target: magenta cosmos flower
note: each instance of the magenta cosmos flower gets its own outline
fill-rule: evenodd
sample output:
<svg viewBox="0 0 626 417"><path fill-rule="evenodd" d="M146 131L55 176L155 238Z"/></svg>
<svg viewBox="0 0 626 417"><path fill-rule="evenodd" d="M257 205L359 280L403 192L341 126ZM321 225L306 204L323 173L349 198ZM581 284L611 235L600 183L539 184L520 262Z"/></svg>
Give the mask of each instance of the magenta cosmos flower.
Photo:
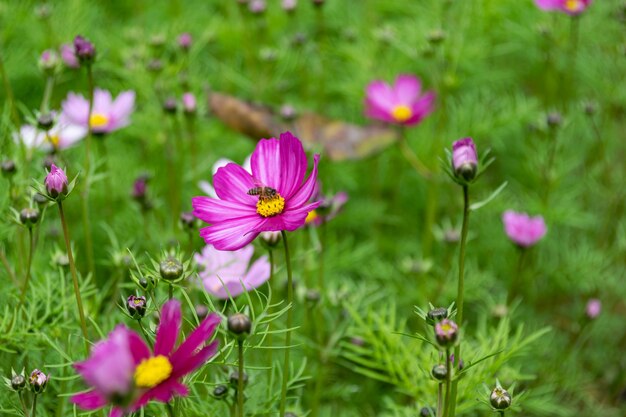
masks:
<svg viewBox="0 0 626 417"><path fill-rule="evenodd" d="M175 348L182 322L180 302L176 300L171 300L162 306L160 323L157 329L154 353L150 349L138 334L123 325L119 325L109 334L108 338L95 344L88 360L74 364L75 368L92 390L74 395L70 400L84 410L94 410L113 405L109 417L120 417L128 413L136 411L152 400L167 403L175 396L187 396L188 388L180 382L182 377L197 369L216 353L219 342L215 341L207 346L201 347L213 334L220 321L216 314L211 314L190 334L185 341Z"/></svg>
<svg viewBox="0 0 626 417"><path fill-rule="evenodd" d="M547 228L544 220L542 216L531 217L524 213L519 213L509 210L504 212L502 218L506 234L513 242L522 247L530 247L536 243L546 234Z"/></svg>
<svg viewBox="0 0 626 417"><path fill-rule="evenodd" d="M209 244L220 250L237 250L247 245L260 233L266 231L293 231L304 225L308 213L318 207L322 202L308 203L315 189L319 158L318 153L314 157L314 165L310 176L305 180L307 168L307 159L300 140L288 132L280 134L280 139L261 139L251 157L251 174L239 165L232 163L218 169L214 177L214 188L218 198L196 197L192 198L193 213L196 217L212 225L201 229L200 235Z"/></svg>
<svg viewBox="0 0 626 417"><path fill-rule="evenodd" d="M365 112L368 117L386 122L410 126L418 123L425 117L433 111L434 105L435 93L429 91L422 95L421 92L421 82L417 77L410 75L401 75L396 78L395 84L391 86L383 81L378 80L371 83L367 86L365 104L366 108Z"/></svg>
<svg viewBox="0 0 626 417"><path fill-rule="evenodd" d="M581 13L591 4L592 0L535 0L536 4L540 9L550 11L554 10L563 12L572 15L576 15Z"/></svg>
<svg viewBox="0 0 626 417"><path fill-rule="evenodd" d="M270 265L267 256L263 256L250 265L254 250L253 245L248 245L236 251L220 251L207 244L200 254L195 254L195 261L203 270L198 274L203 282L206 291L220 299L225 299L238 296L242 293L259 287L270 278Z"/></svg>
<svg viewBox="0 0 626 417"><path fill-rule="evenodd" d="M73 93L69 93L66 100L62 104L63 115L71 123L86 127L90 125L94 133L99 134L105 134L127 126L130 122L130 116L133 112L135 100L135 91L126 91L121 93L113 100L111 93L105 90L95 89L93 107L90 117L89 114L89 101L81 95Z"/></svg>

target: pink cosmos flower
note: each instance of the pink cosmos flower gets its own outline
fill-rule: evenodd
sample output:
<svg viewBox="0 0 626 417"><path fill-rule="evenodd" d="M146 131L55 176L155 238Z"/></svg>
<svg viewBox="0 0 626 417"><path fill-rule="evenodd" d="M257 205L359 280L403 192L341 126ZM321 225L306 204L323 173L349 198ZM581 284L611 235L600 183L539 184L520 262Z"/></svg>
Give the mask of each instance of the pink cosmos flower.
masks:
<svg viewBox="0 0 626 417"><path fill-rule="evenodd" d="M322 202L308 203L315 189L319 159L319 155L315 154L313 170L305 182L307 159L300 140L289 132L280 135L280 139L261 139L251 157L251 174L241 166L231 163L219 169L214 176L214 186L218 198L194 197L192 203L194 216L212 225L201 229L200 235L209 244L220 250L237 250L247 245L260 233L266 231L293 231L304 225L308 213L318 207Z"/></svg>
<svg viewBox="0 0 626 417"><path fill-rule="evenodd" d="M214 198L218 198L214 188L208 181L203 180L198 183L199 188L206 194L210 197ZM213 164L212 169L212 175L214 176L220 168L224 167L230 163L233 163L233 161L227 158L220 158ZM249 155L244 161L242 166L246 172L251 173L251 155Z"/></svg>
<svg viewBox="0 0 626 417"><path fill-rule="evenodd" d="M57 151L72 147L85 137L87 133L87 127L71 124L62 114L58 121L47 133L31 125L24 125L20 128L20 132L13 135L15 143L22 143L29 149L41 149L47 152Z"/></svg>
<svg viewBox="0 0 626 417"><path fill-rule="evenodd" d="M220 321L216 314L211 314L175 349L182 322L180 303L178 300L171 300L162 306L160 323L157 329L154 351L153 353L138 334L123 325L117 326L106 339L97 343L92 349L91 355L87 360L74 364L75 368L92 390L74 395L70 400L84 410L94 410L113 405L109 417L119 417L138 410L152 400L167 403L176 395L183 396L188 395L188 388L180 382L182 377L200 367L217 352L218 341L214 341L206 347L201 347L213 334Z"/></svg>
<svg viewBox="0 0 626 417"><path fill-rule="evenodd" d="M69 93L66 99L62 104L63 115L70 122L77 125L85 127L91 125L92 131L97 134L105 134L124 127L130 123L129 118L134 109L135 97L135 91L126 91L121 93L113 100L110 92L95 88L93 109L90 117L89 114L89 101L81 95L73 93Z"/></svg>
<svg viewBox="0 0 626 417"><path fill-rule="evenodd" d="M63 44L60 49L61 58L67 67L72 68L79 68L80 64L75 54L74 46L69 44Z"/></svg>
<svg viewBox="0 0 626 417"><path fill-rule="evenodd" d="M197 104L195 96L190 92L187 92L183 94L182 99L183 111L187 114L191 114L195 113L197 108Z"/></svg>
<svg viewBox="0 0 626 417"><path fill-rule="evenodd" d="M253 245L248 245L236 251L220 251L207 244L200 254L195 254L195 260L198 265L205 269L198 274L203 281L206 291L220 299L226 299L230 296L235 297L242 293L259 287L270 278L270 265L266 256L262 256L249 267L254 251Z"/></svg>
<svg viewBox="0 0 626 417"><path fill-rule="evenodd" d="M530 247L540 240L547 233L547 228L544 220L542 216L530 217L525 213L518 213L510 210L506 210L503 215L502 218L507 236L515 243L522 247Z"/></svg>
<svg viewBox="0 0 626 417"><path fill-rule="evenodd" d="M421 82L417 77L410 75L399 75L396 79L395 84L391 86L383 81L378 80L371 83L367 86L365 104L366 108L365 112L368 117L386 122L410 126L418 123L434 110L434 105L435 93L430 91L421 95Z"/></svg>
<svg viewBox="0 0 626 417"><path fill-rule="evenodd" d="M598 299L593 298L588 301L586 307L586 314L588 318L593 319L597 318L600 314L601 313L602 305L601 301Z"/></svg>
<svg viewBox="0 0 626 417"><path fill-rule="evenodd" d="M56 198L60 195L66 194L68 190L68 179L64 171L56 166L53 162L50 171L44 180L44 184L46 188L48 195L53 198Z"/></svg>
<svg viewBox="0 0 626 417"><path fill-rule="evenodd" d="M587 7L591 5L592 0L535 0L536 5L543 10L550 11L555 10L563 12L572 15L576 15L582 13Z"/></svg>

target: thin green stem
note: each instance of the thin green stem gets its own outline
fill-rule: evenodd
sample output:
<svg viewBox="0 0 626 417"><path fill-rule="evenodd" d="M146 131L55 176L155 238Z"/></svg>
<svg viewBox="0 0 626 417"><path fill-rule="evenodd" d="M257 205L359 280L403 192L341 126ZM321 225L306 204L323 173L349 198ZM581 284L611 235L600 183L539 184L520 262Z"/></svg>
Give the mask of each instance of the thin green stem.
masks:
<svg viewBox="0 0 626 417"><path fill-rule="evenodd" d="M281 392L280 410L279 417L285 417L288 383L289 379L290 361L291 329L293 325L293 312L294 308L293 301L293 288L292 273L289 250L286 233L285 231L281 231L285 254L285 260L287 268L287 276L288 280L287 287L287 301L289 307L287 311L287 319L285 339L285 351L283 371L283 376Z"/></svg>
<svg viewBox="0 0 626 417"><path fill-rule="evenodd" d="M469 191L468 186L463 186L464 206L464 211L461 238L461 242L459 258L459 270L457 294L456 307L457 311L456 320L459 326L463 326L463 313L464 291L464 277L465 259L470 210L469 199ZM458 379L455 379L451 385L450 401L447 407L449 407L449 412L446 416L454 417L455 413ZM460 342L456 345L454 355L457 364L461 358L461 344ZM449 362L449 354L445 361Z"/></svg>
<svg viewBox="0 0 626 417"><path fill-rule="evenodd" d="M36 417L37 400L38 396L36 393L33 397L33 399L31 411L30 416L32 417Z"/></svg>
<svg viewBox="0 0 626 417"><path fill-rule="evenodd" d="M30 280L31 276L31 271L32 259L34 247L34 236L32 231L32 227L28 227L29 235L29 251L27 265L26 274L25 279L20 298L20 303L19 301L18 309L23 305L27 293Z"/></svg>
<svg viewBox="0 0 626 417"><path fill-rule="evenodd" d="M443 383L439 383L438 385L438 389L437 406L436 417L442 417L443 409Z"/></svg>
<svg viewBox="0 0 626 417"><path fill-rule="evenodd" d="M431 177L432 173L421 161L415 153L410 147L408 143L406 136L406 131L403 126L399 130L399 134L398 145L404 157L411 165L418 174L423 177L427 179Z"/></svg>
<svg viewBox="0 0 626 417"><path fill-rule="evenodd" d="M138 324L147 343L149 343L151 346L152 344L151 340L146 331L140 318L138 321Z"/></svg>
<svg viewBox="0 0 626 417"><path fill-rule="evenodd" d="M3 265L8 275L18 289L19 287L19 283L7 259L4 250L2 250L4 249L0 250L0 261Z"/></svg>
<svg viewBox="0 0 626 417"><path fill-rule="evenodd" d="M83 334L86 352L89 353L89 340L83 307L75 264L71 246L69 233L61 201L57 201L64 235L66 247L73 283L74 290L76 298L77 308L79 313L81 328Z"/></svg>
<svg viewBox="0 0 626 417"><path fill-rule="evenodd" d="M268 396L270 396L272 391L272 385L268 382L272 380L273 366L273 353L274 349L269 348L268 351L268 361L269 365L267 370L268 392ZM269 286L270 284L270 294L274 294L271 289L273 284L274 268L273 250L270 248L268 248L268 257L270 265ZM271 347L272 345L272 333L268 333L266 340L266 346ZM271 300L267 303L271 305Z"/></svg>
<svg viewBox="0 0 626 417"><path fill-rule="evenodd" d="M173 286L171 283L169 286L168 294L168 298L171 300L173 297Z"/></svg>
<svg viewBox="0 0 626 417"><path fill-rule="evenodd" d="M49 105L53 90L54 86L54 76L53 75L46 77L46 82L42 102L40 107L40 111L43 115L49 111Z"/></svg>
<svg viewBox="0 0 626 417"><path fill-rule="evenodd" d="M443 416L446 417L450 415L451 404L451 383L452 373L450 357L450 350L451 349L447 348L445 354L446 369L445 390L445 398L444 403ZM453 397L452 401L456 401Z"/></svg>
<svg viewBox="0 0 626 417"><path fill-rule="evenodd" d="M512 302L516 294L520 293L523 286L523 278L522 280L523 266L524 262L526 253L526 249L522 247L519 248L520 254L519 252L518 260L515 273L509 289L509 293L507 299L508 305Z"/></svg>
<svg viewBox="0 0 626 417"><path fill-rule="evenodd" d="M244 357L243 340L239 340L238 343L238 387L237 391L238 411L238 417L244 417L244 411L243 407L244 401Z"/></svg>
<svg viewBox="0 0 626 417"><path fill-rule="evenodd" d="M91 182L90 180L91 158L90 152L91 148L92 136L91 116L93 108L94 94L94 85L92 65L88 63L87 68L88 90L88 97L89 101L87 123L86 149L85 166L85 184L83 188L82 199L82 217L85 236L85 242L89 271L93 279L95 279L95 268L94 253L89 216L89 194Z"/></svg>
<svg viewBox="0 0 626 417"><path fill-rule="evenodd" d="M175 417L174 409L173 408L170 402L167 402L166 405L166 407L168 414L169 417Z"/></svg>
<svg viewBox="0 0 626 417"><path fill-rule="evenodd" d="M25 417L30 417L30 415L28 411L28 409L24 401L23 394L23 392L21 391L17 393L19 394L18 395L21 406L24 413Z"/></svg>

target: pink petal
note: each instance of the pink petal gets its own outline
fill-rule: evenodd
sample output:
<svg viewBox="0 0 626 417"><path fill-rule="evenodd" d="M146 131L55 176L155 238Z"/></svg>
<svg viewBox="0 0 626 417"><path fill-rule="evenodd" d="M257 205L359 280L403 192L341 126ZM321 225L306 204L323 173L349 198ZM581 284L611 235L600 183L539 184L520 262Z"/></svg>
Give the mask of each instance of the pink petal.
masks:
<svg viewBox="0 0 626 417"><path fill-rule="evenodd" d="M408 75L399 75L396 79L395 84L393 89L394 91L397 103L400 103L406 105L410 105L416 101L420 94L421 88L421 84L418 78L412 75Z"/></svg>
<svg viewBox="0 0 626 417"><path fill-rule="evenodd" d="M154 400L165 403L169 402L174 395L184 396L188 396L188 388L173 378L169 378L169 379L146 392L136 401L132 404L131 409L132 411L136 411L147 404L149 401Z"/></svg>
<svg viewBox="0 0 626 417"><path fill-rule="evenodd" d="M214 341L208 346L203 348L194 355L189 357L177 364L177 365L172 375L172 378L179 378L195 370L200 367L207 362L210 358L216 354L219 345L218 341Z"/></svg>
<svg viewBox="0 0 626 417"><path fill-rule="evenodd" d="M318 170L318 166L320 155L316 154L314 157L314 164L313 169L310 175L306 181L302 186L297 192L293 194L289 200L286 199L286 210L299 208L300 207L310 200L311 197L315 191Z"/></svg>
<svg viewBox="0 0 626 417"><path fill-rule="evenodd" d="M128 341L131 352L135 365L139 364L143 360L150 357L151 353L149 348L141 337L136 333L132 331L129 331L129 336Z"/></svg>
<svg viewBox="0 0 626 417"><path fill-rule="evenodd" d="M271 267L269 262L267 256L262 256L257 260L253 263L248 272L244 278L244 283L249 290L257 288L267 281L270 277L270 273Z"/></svg>
<svg viewBox="0 0 626 417"><path fill-rule="evenodd" d="M380 109L388 110L386 111L390 113L396 105L402 103L397 103L394 92L388 84L382 81L374 81L369 84L366 89L366 97L369 102Z"/></svg>
<svg viewBox="0 0 626 417"><path fill-rule="evenodd" d="M110 412L109 417L124 417L125 412L124 411L124 410L120 408L115 407L113 408L112 408Z"/></svg>
<svg viewBox="0 0 626 417"><path fill-rule="evenodd" d="M413 125L419 123L425 117L433 111L434 109L435 94L432 92L428 92L416 102L411 106L412 114L411 118L404 122L404 124L409 125Z"/></svg>
<svg viewBox="0 0 626 417"><path fill-rule="evenodd" d="M70 401L85 410L95 410L103 407L107 405L107 400L101 395L95 391L89 391L82 393L76 394L71 397Z"/></svg>
<svg viewBox="0 0 626 417"><path fill-rule="evenodd" d="M200 230L200 236L204 238L205 242L212 245L219 250L236 250L242 248L254 240L258 234L255 229L263 220L256 212L254 215L222 221L213 225Z"/></svg>
<svg viewBox="0 0 626 417"><path fill-rule="evenodd" d="M169 355L176 343L180 331L181 323L181 310L180 301L173 299L171 299L163 305L161 312L159 325L156 332L156 339L154 349L155 356L162 355L170 356Z"/></svg>
<svg viewBox="0 0 626 417"><path fill-rule="evenodd" d="M174 369L174 372L192 356L196 350L206 342L213 334L216 328L220 324L221 318L216 314L211 314L201 322L199 326L191 332L191 333L172 355L171 354L170 360Z"/></svg>
<svg viewBox="0 0 626 417"><path fill-rule="evenodd" d="M563 0L535 0L536 5L540 8L544 10L551 10L560 8L562 6Z"/></svg>
<svg viewBox="0 0 626 417"><path fill-rule="evenodd" d="M72 123L87 126L89 105L89 101L80 95L70 92L65 100L62 104L63 117L67 118Z"/></svg>
<svg viewBox="0 0 626 417"><path fill-rule="evenodd" d="M111 112L112 102L112 97L109 91L96 88L94 92L94 98L92 114L98 113L103 114L108 116Z"/></svg>
<svg viewBox="0 0 626 417"><path fill-rule="evenodd" d="M206 223L216 223L227 220L256 215L256 206L244 205L238 202L234 202L199 196L192 198L193 215Z"/></svg>
<svg viewBox="0 0 626 417"><path fill-rule="evenodd" d="M214 176L214 186L216 193L220 199L239 203L250 206L255 206L259 198L247 194L250 189L257 186L251 175L240 166L231 162L218 170Z"/></svg>
<svg viewBox="0 0 626 417"><path fill-rule="evenodd" d="M391 114L391 108L384 108L373 102L368 98L365 103L366 108L365 111L366 116L375 119L390 123L396 123L396 121Z"/></svg>
<svg viewBox="0 0 626 417"><path fill-rule="evenodd" d="M115 120L115 122L120 124L128 119L134 108L135 100L136 95L134 91L124 91L118 95L112 104L112 106L110 114L111 118Z"/></svg>

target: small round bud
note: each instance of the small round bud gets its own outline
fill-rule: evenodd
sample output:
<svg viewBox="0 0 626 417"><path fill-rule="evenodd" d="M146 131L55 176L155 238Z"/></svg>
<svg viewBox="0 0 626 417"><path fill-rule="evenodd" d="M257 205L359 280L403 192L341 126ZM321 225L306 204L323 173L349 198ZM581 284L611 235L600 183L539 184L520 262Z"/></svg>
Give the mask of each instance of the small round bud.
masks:
<svg viewBox="0 0 626 417"><path fill-rule="evenodd" d="M269 231L271 232L262 232L260 235L261 241L265 246L269 248L273 248L277 246L281 241L282 236L280 232L273 232Z"/></svg>
<svg viewBox="0 0 626 417"><path fill-rule="evenodd" d="M212 393L212 396L217 399L221 399L225 398L228 393L229 389L227 385L219 385L214 388L214 389Z"/></svg>
<svg viewBox="0 0 626 417"><path fill-rule="evenodd" d="M320 300L321 297L320 292L314 289L310 289L306 291L305 297L306 301L311 303L312 304L317 304Z"/></svg>
<svg viewBox="0 0 626 417"><path fill-rule="evenodd" d="M204 305L203 305L200 304L195 306L195 310L196 314L197 315L199 320L202 320L208 316L209 312L208 308Z"/></svg>
<svg viewBox="0 0 626 417"><path fill-rule="evenodd" d="M155 284L155 281L153 277L149 276L147 276L139 278L138 282L138 286L142 289L147 291L153 288Z"/></svg>
<svg viewBox="0 0 626 417"><path fill-rule="evenodd" d="M49 376L47 376L41 371L35 368L30 375L29 379L29 383L31 391L36 394L40 394L44 392L46 388L47 384L49 380Z"/></svg>
<svg viewBox="0 0 626 417"><path fill-rule="evenodd" d="M431 409L427 407L422 407L420 411L420 417L430 417L432 416Z"/></svg>
<svg viewBox="0 0 626 417"><path fill-rule="evenodd" d="M44 131L48 131L52 127L54 123L54 119L51 113L44 113L40 115L39 115L37 119L37 122L38 128Z"/></svg>
<svg viewBox="0 0 626 417"><path fill-rule="evenodd" d="M191 231L195 229L197 224L197 220L195 216L194 217L193 212L182 212L180 216L180 222L183 228L188 231Z"/></svg>
<svg viewBox="0 0 626 417"><path fill-rule="evenodd" d="M184 270L184 268L181 262L173 256L169 256L159 264L160 274L163 279L167 281L172 282L176 281L182 277Z"/></svg>
<svg viewBox="0 0 626 417"><path fill-rule="evenodd" d="M53 75L59 67L61 63L60 57L56 51L52 50L45 50L41 55L38 62L39 69L45 74L49 75Z"/></svg>
<svg viewBox="0 0 626 417"><path fill-rule="evenodd" d="M76 57L78 58L80 62L91 63L95 58L96 54L96 50L94 44L87 39L79 35L74 38L74 48Z"/></svg>
<svg viewBox="0 0 626 417"><path fill-rule="evenodd" d="M512 400L511 395L507 391L500 387L495 387L491 393L490 398L490 402L493 407L498 410L503 410L508 408L511 404Z"/></svg>
<svg viewBox="0 0 626 417"><path fill-rule="evenodd" d="M132 318L136 319L140 319L144 317L146 310L147 306L147 302L145 296L140 296L130 295L127 299L127 309Z"/></svg>
<svg viewBox="0 0 626 417"><path fill-rule="evenodd" d="M230 378L230 382L231 386L235 389L237 389L238 385L239 377L239 372L235 371L231 373ZM247 385L248 381L248 375L245 373L243 373L243 382L244 386Z"/></svg>
<svg viewBox="0 0 626 417"><path fill-rule="evenodd" d="M1 164L1 169L3 176L8 177L13 176L16 172L17 170L15 162L12 160L3 160Z"/></svg>
<svg viewBox="0 0 626 417"><path fill-rule="evenodd" d="M548 126L552 128L554 128L560 126L562 122L562 118L560 113L558 112L552 112L547 115L546 120Z"/></svg>
<svg viewBox="0 0 626 417"><path fill-rule="evenodd" d="M252 328L252 324L250 318L246 315L242 313L237 313L228 317L227 324L229 331L235 335L238 339L247 337L251 332Z"/></svg>
<svg viewBox="0 0 626 417"><path fill-rule="evenodd" d="M181 49L185 51L189 50L192 44L192 37L190 33L182 33L178 38L178 44Z"/></svg>
<svg viewBox="0 0 626 417"><path fill-rule="evenodd" d="M168 114L176 114L177 110L177 103L175 98L173 97L168 97L163 103L162 107L164 112Z"/></svg>
<svg viewBox="0 0 626 417"><path fill-rule="evenodd" d="M29 228L33 227L37 223L39 219L40 213L38 209L32 208L26 208L21 210L20 215L20 220L22 224Z"/></svg>
<svg viewBox="0 0 626 417"><path fill-rule="evenodd" d="M25 388L26 384L26 379L24 375L19 374L15 375L11 378L11 388L16 391L19 392L23 390Z"/></svg>
<svg viewBox="0 0 626 417"><path fill-rule="evenodd" d="M438 344L443 347L449 347L453 345L456 341L458 337L458 325L453 321L446 318L439 322L435 326L435 337Z"/></svg>
<svg viewBox="0 0 626 417"><path fill-rule="evenodd" d="M436 380L441 381L445 380L447 376L447 369L445 365L441 364L437 364L432 368L431 373L431 374Z"/></svg>
<svg viewBox="0 0 626 417"><path fill-rule="evenodd" d="M588 101L583 104L583 109L586 115L591 116L595 114L597 110L597 106L594 102Z"/></svg>
<svg viewBox="0 0 626 417"><path fill-rule="evenodd" d="M436 308L429 311L428 312L426 316L426 322L431 325L433 326L437 323L447 318L448 316L448 311L446 308L440 307L441 308Z"/></svg>
<svg viewBox="0 0 626 417"><path fill-rule="evenodd" d="M290 121L294 120L297 116L297 114L296 110L292 105L288 104L284 104L280 109L280 114L284 121Z"/></svg>

